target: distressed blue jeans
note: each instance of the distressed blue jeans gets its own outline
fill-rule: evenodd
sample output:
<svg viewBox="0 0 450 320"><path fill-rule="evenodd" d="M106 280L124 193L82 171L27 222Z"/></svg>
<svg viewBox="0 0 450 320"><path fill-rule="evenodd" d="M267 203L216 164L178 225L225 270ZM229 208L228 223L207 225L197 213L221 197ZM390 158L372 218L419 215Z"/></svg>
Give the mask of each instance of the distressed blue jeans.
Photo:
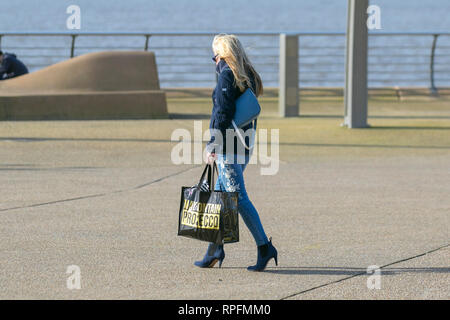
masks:
<svg viewBox="0 0 450 320"><path fill-rule="evenodd" d="M245 187L243 173L248 163L248 160L242 164L237 161L236 156L234 156L234 161L227 161L227 154L216 154L217 158L216 162L218 167L219 175L216 182L215 190L219 191L234 192L238 192L238 211L254 238L257 245L260 246L268 243L268 239L261 223L259 215L257 211L248 197ZM233 155L229 155L229 157L233 157Z"/></svg>

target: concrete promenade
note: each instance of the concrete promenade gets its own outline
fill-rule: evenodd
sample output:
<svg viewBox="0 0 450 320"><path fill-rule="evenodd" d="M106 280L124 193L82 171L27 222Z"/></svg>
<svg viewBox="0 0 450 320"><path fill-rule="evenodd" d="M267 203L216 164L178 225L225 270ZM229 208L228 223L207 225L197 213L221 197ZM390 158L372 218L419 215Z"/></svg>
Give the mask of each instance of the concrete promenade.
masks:
<svg viewBox="0 0 450 320"><path fill-rule="evenodd" d="M343 107L341 101L306 102L300 109L306 116L286 119L276 118L276 102L269 97L263 101L263 111L258 128L280 129L280 156L278 174L269 176L260 175L261 164L248 166L245 177L248 193L259 212L266 231L279 251L278 268L271 261L264 273L250 273L245 268L256 261L256 247L241 218L241 242L226 246L226 256L222 269L197 269L192 263L204 255L205 243L176 236L181 185L194 185L202 170L199 164L173 165L170 158L171 150L177 144L169 139L176 128L193 129L194 121L202 121L203 129L208 127L209 98L198 97L182 99L169 97L168 104L172 119L160 120L20 122L0 122L0 299L450 299L450 101L425 99L419 101L371 100L369 106L369 129L350 130L341 127ZM81 273L81 289L68 290L66 283L70 264L79 266ZM367 266L380 266L380 289L368 289Z"/></svg>

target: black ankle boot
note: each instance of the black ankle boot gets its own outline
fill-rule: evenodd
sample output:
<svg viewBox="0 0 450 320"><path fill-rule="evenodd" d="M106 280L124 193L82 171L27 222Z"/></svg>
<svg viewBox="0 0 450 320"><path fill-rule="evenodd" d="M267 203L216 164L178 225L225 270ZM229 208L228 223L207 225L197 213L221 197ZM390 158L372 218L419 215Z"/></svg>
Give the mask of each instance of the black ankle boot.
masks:
<svg viewBox="0 0 450 320"><path fill-rule="evenodd" d="M195 265L201 268L212 268L218 261L219 263L219 268L220 268L225 257L225 253L224 250L223 245L219 245L212 243L210 243L208 247L207 251L203 259L204 260L194 262L194 266Z"/></svg>
<svg viewBox="0 0 450 320"><path fill-rule="evenodd" d="M267 264L270 260L270 259L274 258L276 266L277 264L278 266L277 256L277 252L276 248L272 245L272 239L270 238L269 242L266 244L259 246L258 247L258 254L257 261L256 265L252 266L249 266L247 269L250 271L263 271L267 265Z"/></svg>

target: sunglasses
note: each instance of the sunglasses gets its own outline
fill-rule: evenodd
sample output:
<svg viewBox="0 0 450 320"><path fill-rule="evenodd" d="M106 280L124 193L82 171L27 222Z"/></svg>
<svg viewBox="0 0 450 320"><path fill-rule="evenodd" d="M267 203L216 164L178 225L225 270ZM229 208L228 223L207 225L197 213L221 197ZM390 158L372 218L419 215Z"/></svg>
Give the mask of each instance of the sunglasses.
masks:
<svg viewBox="0 0 450 320"><path fill-rule="evenodd" d="M216 55L212 57L212 60L215 62L217 62L217 58L219 54L216 54Z"/></svg>

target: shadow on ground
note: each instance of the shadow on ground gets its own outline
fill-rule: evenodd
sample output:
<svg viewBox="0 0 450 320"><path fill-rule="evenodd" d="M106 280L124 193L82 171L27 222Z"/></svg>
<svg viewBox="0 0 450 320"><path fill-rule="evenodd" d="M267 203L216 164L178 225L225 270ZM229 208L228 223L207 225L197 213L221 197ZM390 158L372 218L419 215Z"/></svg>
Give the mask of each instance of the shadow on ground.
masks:
<svg viewBox="0 0 450 320"><path fill-rule="evenodd" d="M264 272L268 273L284 275L344 275L353 276L367 274L367 269L363 268L341 267L268 267ZM395 275L405 273L450 273L450 268L434 267L430 267L426 268L381 268L381 275ZM224 269L247 269L244 267L221 267Z"/></svg>

